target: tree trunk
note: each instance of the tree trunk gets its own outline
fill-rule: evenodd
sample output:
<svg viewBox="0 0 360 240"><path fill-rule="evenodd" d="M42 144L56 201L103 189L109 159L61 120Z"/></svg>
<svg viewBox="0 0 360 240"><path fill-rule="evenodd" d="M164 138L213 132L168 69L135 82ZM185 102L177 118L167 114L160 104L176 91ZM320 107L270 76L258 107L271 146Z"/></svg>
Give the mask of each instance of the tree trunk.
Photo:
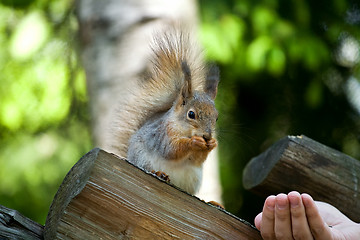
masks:
<svg viewBox="0 0 360 240"><path fill-rule="evenodd" d="M235 239L260 240L261 236L259 231L248 223L223 210L207 204L192 196L183 192L152 175L147 173L128 162L100 149L94 149L78 161L69 172L62 183L51 205L44 229L44 239L126 239Z"/></svg>

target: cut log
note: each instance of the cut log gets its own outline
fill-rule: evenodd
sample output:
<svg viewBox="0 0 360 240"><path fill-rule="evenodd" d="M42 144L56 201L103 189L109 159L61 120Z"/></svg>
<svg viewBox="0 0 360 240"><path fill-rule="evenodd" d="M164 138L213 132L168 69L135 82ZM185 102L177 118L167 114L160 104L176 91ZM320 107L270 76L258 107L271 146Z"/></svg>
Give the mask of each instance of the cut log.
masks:
<svg viewBox="0 0 360 240"><path fill-rule="evenodd" d="M340 152L319 143L305 136L289 136L278 141L265 152L251 160L244 169L243 178L243 183L244 187L264 197L271 194L284 193L294 190L310 194L316 200L323 201L331 204L337 208L354 221L360 222L360 162L353 158Z"/></svg>
<svg viewBox="0 0 360 240"><path fill-rule="evenodd" d="M99 149L94 149L79 160L66 176L53 201L45 224L44 235L45 239L190 239L261 239L260 233L248 223L225 211L207 204L202 201L155 177L130 164L126 161Z"/></svg>
<svg viewBox="0 0 360 240"><path fill-rule="evenodd" d="M5 207L0 204L0 239L15 239L34 240L38 240L43 239L43 226L25 217L17 211Z"/></svg>

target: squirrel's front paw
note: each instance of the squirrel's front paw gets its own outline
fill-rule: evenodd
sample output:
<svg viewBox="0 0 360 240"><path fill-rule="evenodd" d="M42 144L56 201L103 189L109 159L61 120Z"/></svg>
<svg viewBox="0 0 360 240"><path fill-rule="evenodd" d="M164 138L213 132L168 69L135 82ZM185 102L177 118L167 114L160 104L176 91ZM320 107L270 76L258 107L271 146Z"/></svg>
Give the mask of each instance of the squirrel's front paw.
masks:
<svg viewBox="0 0 360 240"><path fill-rule="evenodd" d="M216 147L217 146L217 142L216 139L213 138L206 142L206 140L202 137L197 136L193 136L191 139L191 142L193 149L200 150L205 150L210 151Z"/></svg>
<svg viewBox="0 0 360 240"><path fill-rule="evenodd" d="M161 171L156 171L152 170L151 173L155 175L165 181L169 183L170 181L170 180L169 176L165 173Z"/></svg>
<svg viewBox="0 0 360 240"><path fill-rule="evenodd" d="M204 138L202 137L196 136L192 136L191 139L191 145L193 149L198 150L206 150L208 148L207 145L207 144Z"/></svg>
<svg viewBox="0 0 360 240"><path fill-rule="evenodd" d="M206 144L209 150L210 151L216 147L217 146L217 142L216 139L213 138L209 140Z"/></svg>
<svg viewBox="0 0 360 240"><path fill-rule="evenodd" d="M225 208L222 204L215 201L211 201L207 202L207 203L219 208L225 210Z"/></svg>

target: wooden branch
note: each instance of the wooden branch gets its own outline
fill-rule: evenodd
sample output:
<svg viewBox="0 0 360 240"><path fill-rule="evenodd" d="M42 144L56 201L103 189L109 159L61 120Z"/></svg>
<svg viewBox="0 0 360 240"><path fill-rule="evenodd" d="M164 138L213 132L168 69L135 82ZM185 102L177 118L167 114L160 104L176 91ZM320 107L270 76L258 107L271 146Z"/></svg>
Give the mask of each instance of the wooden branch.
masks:
<svg viewBox="0 0 360 240"><path fill-rule="evenodd" d="M16 239L37 240L42 239L43 233L43 226L25 217L17 211L5 207L0 204L0 239Z"/></svg>
<svg viewBox="0 0 360 240"><path fill-rule="evenodd" d="M259 232L249 224L227 212L207 204L200 200L178 189L135 167L126 161L99 149L94 149L86 155L73 167L65 178L54 199L47 218L44 233L45 239L121 239L125 238L144 239L261 239Z"/></svg>
<svg viewBox="0 0 360 240"><path fill-rule="evenodd" d="M243 180L244 187L265 197L271 194L276 194L281 192L286 193L293 190L309 193L316 200L327 202L333 205L354 221L360 222L360 162L353 158L319 143L304 136L289 136L278 141L266 151L260 155L252 159L244 169Z"/></svg>

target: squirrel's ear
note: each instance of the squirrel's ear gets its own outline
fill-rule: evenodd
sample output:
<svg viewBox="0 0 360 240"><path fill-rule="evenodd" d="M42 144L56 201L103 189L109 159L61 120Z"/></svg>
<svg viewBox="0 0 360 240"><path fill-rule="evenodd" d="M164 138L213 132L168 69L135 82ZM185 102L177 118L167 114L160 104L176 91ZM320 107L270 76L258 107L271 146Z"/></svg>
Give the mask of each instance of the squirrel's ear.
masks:
<svg viewBox="0 0 360 240"><path fill-rule="evenodd" d="M206 77L205 92L213 99L215 99L217 94L218 82L219 84L220 78L220 71L218 67L214 64L212 65L211 65L209 69Z"/></svg>
<svg viewBox="0 0 360 240"><path fill-rule="evenodd" d="M183 75L184 73L184 84L181 91L183 101L184 101L188 98L191 97L192 93L191 76L191 72L189 67L186 61L183 61L181 64Z"/></svg>

